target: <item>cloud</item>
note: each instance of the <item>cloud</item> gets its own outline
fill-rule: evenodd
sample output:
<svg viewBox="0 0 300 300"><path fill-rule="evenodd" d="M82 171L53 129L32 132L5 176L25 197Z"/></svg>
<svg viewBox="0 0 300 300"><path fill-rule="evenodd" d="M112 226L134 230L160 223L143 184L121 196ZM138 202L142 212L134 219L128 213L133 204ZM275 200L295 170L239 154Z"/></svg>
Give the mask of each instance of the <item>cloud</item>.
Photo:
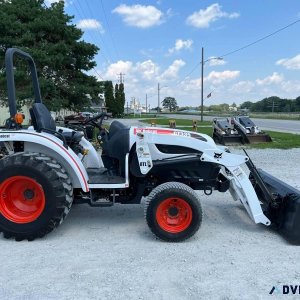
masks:
<svg viewBox="0 0 300 300"><path fill-rule="evenodd" d="M190 39L186 40L178 39L175 41L175 45L174 47L169 49L168 52L169 54L173 54L174 52L178 52L182 50L183 49L191 50L192 48L193 42L194 41Z"/></svg>
<svg viewBox="0 0 300 300"><path fill-rule="evenodd" d="M154 26L160 25L163 21L163 13L159 10L153 6L148 6L138 5L140 4L130 6L123 4L121 4L111 12L116 13L122 16L124 21L127 25L136 27L141 28L148 28Z"/></svg>
<svg viewBox="0 0 300 300"><path fill-rule="evenodd" d="M209 75L205 78L204 79L205 81L210 82L214 84L219 84L225 81L234 79L240 76L240 71L235 71L225 70L227 71L219 72L213 71L209 73Z"/></svg>
<svg viewBox="0 0 300 300"><path fill-rule="evenodd" d="M159 68L160 67L151 60L148 60L140 63L139 61L136 65L136 71L140 73L142 77L143 78L147 80L151 80L158 76Z"/></svg>
<svg viewBox="0 0 300 300"><path fill-rule="evenodd" d="M121 72L125 74L125 78L126 84L131 83L131 84L138 83L149 84L153 85L153 82L165 82L169 80L173 80L177 78L179 74L180 69L185 65L184 61L180 59L176 60L164 70L162 72L159 65L150 59L145 61L135 63L131 61L125 61L121 60L106 67L106 70L96 70L107 80L116 81L117 75Z"/></svg>
<svg viewBox="0 0 300 300"><path fill-rule="evenodd" d="M287 80L289 81L284 81L281 83L281 87L284 92L289 94L284 97L287 97L288 95L292 95L291 98L293 97L297 97L299 95L300 91L300 81L298 80Z"/></svg>
<svg viewBox="0 0 300 300"><path fill-rule="evenodd" d="M240 17L239 13L233 12L235 13L229 13L222 11L222 7L217 3L216 3L209 6L205 9L200 9L199 11L195 12L187 18L186 22L187 24L197 28L208 28L212 22L214 22L221 18L227 18L231 19Z"/></svg>
<svg viewBox="0 0 300 300"><path fill-rule="evenodd" d="M179 59L177 60L175 60L162 74L161 73L160 80L165 81L163 80L168 80L172 79L177 78L179 72L182 67L186 64L183 60Z"/></svg>
<svg viewBox="0 0 300 300"><path fill-rule="evenodd" d="M230 92L232 92L238 94L243 94L252 92L254 87L255 87L255 83L251 81L239 81L230 88Z"/></svg>
<svg viewBox="0 0 300 300"><path fill-rule="evenodd" d="M166 96L175 97L180 106L199 106L199 100L201 96L201 77L188 77L181 81L180 80L185 62L181 59L175 60L167 66L163 67L151 59L147 59L136 62L129 60L121 60L106 66L104 65L96 71L106 80L111 80L116 84L119 72L125 73L125 90L127 102L132 97L139 99L141 103L145 103L145 94L148 94L148 103L153 107L157 107L157 83L160 83L163 88L161 92L161 100ZM233 102L240 103L247 101L257 101L270 96L275 95L285 98L294 98L298 96L300 92L300 80L285 80L282 75L275 72L266 77L259 78L250 81L246 78L240 79L241 75L240 71L234 70L227 70L222 72L211 71L204 79L204 94L206 95L213 91L212 98L206 103L210 105L212 100L214 104L225 103L229 104Z"/></svg>
<svg viewBox="0 0 300 300"><path fill-rule="evenodd" d="M130 61L125 61L121 60L117 62L109 65L104 76L106 79L111 80L115 80L115 79L119 73L124 73L127 75L129 74L133 67L133 63Z"/></svg>
<svg viewBox="0 0 300 300"><path fill-rule="evenodd" d="M284 78L283 79L283 75L276 73L278 72L273 72L273 74L264 78L265 79L257 79L256 82L259 85L266 85L277 84L282 82Z"/></svg>
<svg viewBox="0 0 300 300"><path fill-rule="evenodd" d="M276 65L281 65L287 68L288 69L300 69L300 54L296 55L296 56L289 59L287 58L281 59L276 62Z"/></svg>
<svg viewBox="0 0 300 300"><path fill-rule="evenodd" d="M209 57L208 60L209 60L208 63L209 66L216 66L225 65L227 62L223 59L219 59L216 57Z"/></svg>
<svg viewBox="0 0 300 300"><path fill-rule="evenodd" d="M99 31L103 34L105 32L103 27L101 23L98 21L94 19L83 19L78 22L77 27L84 30L94 30L99 29Z"/></svg>

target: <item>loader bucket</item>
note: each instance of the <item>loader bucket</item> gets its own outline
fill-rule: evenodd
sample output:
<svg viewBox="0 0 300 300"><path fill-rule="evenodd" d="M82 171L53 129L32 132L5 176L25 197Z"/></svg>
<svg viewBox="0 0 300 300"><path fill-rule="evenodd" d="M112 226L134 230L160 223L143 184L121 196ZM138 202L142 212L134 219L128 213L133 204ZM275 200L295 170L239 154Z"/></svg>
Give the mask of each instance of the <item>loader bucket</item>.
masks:
<svg viewBox="0 0 300 300"><path fill-rule="evenodd" d="M218 142L223 145L227 145L240 144L244 144L244 140L243 140L242 136L238 135L220 135L222 136L218 136L218 138L217 142Z"/></svg>
<svg viewBox="0 0 300 300"><path fill-rule="evenodd" d="M262 170L258 169L258 172L264 183L268 189L277 199L278 206L269 206L268 211L272 223L276 225L276 227L283 237L293 244L300 245L300 191L285 183Z"/></svg>
<svg viewBox="0 0 300 300"><path fill-rule="evenodd" d="M246 137L246 142L250 144L258 143L271 142L273 142L272 141L271 137L267 134L246 134L245 139Z"/></svg>
<svg viewBox="0 0 300 300"><path fill-rule="evenodd" d="M224 145L229 145L244 144L245 142L243 137L239 134L221 134L217 132L214 132L213 134L213 138L216 143Z"/></svg>

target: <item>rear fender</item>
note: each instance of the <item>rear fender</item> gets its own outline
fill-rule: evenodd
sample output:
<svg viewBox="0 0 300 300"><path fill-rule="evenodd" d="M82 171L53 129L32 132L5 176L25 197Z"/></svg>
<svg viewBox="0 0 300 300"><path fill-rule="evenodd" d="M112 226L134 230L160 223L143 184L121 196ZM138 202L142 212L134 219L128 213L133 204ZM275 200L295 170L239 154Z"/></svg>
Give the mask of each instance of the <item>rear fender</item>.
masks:
<svg viewBox="0 0 300 300"><path fill-rule="evenodd" d="M67 171L70 176L72 183L74 188L81 188L85 192L89 192L88 181L88 176L86 171L78 156L74 153L70 147L66 148L63 146L63 142L54 136L43 132L41 133L29 130L23 131L0 131L0 142L13 142L17 141L24 142L24 152L36 152L45 154L50 156L58 161Z"/></svg>

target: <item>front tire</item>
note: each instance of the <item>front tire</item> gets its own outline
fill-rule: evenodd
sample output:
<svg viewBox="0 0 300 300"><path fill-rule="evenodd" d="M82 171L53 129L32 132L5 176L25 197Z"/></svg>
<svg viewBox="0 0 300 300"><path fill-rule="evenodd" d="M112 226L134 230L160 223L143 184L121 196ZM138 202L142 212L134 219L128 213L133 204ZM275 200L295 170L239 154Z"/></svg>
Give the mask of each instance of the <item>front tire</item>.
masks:
<svg viewBox="0 0 300 300"><path fill-rule="evenodd" d="M187 239L193 236L198 230L202 221L202 209L197 194L188 186L182 183L174 182L168 182L158 186L151 192L147 198L145 208L145 217L148 225L153 234L162 240L170 242L179 242Z"/></svg>
<svg viewBox="0 0 300 300"><path fill-rule="evenodd" d="M69 212L73 201L73 190L71 182L67 173L61 165L55 160L45 155L37 153L19 153L3 158L0 162L0 232L2 231L5 238L13 237L18 241L26 239L33 240L38 237L43 237L61 224Z"/></svg>

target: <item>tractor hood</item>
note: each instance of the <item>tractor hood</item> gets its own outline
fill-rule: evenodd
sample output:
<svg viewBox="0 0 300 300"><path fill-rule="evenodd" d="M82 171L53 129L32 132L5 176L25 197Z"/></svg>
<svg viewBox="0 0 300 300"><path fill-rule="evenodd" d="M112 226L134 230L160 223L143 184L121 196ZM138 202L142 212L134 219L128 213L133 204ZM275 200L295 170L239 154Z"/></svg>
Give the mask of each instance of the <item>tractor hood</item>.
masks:
<svg viewBox="0 0 300 300"><path fill-rule="evenodd" d="M147 142L157 142L157 140L161 141L163 144L167 143L171 145L189 146L193 144L196 146L199 142L206 148L213 149L217 148L216 144L211 137L205 134L182 130L165 128L153 127L143 127L141 128L137 127L133 127L131 136L134 136L134 140L136 137L143 136L147 137ZM199 147L191 147L196 149Z"/></svg>

